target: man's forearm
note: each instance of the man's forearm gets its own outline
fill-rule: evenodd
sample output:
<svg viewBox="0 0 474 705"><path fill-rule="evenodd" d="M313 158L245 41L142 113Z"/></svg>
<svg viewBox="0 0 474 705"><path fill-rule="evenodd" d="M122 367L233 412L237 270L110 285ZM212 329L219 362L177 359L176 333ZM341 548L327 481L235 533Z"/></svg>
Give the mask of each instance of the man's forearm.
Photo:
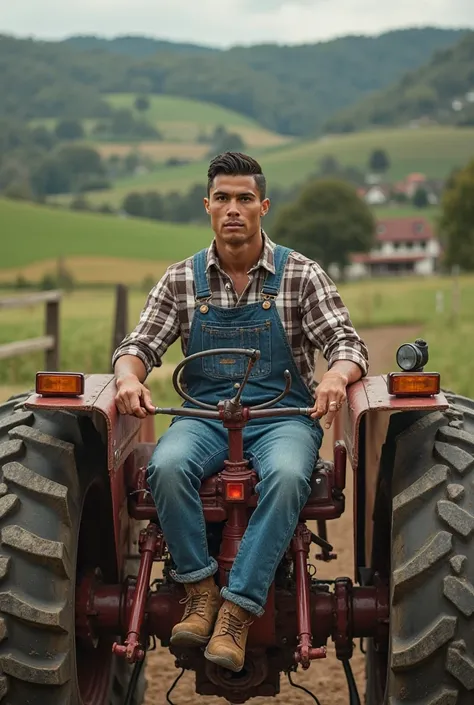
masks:
<svg viewBox="0 0 474 705"><path fill-rule="evenodd" d="M123 355L116 360L114 367L114 373L117 382L132 375L138 378L138 379L142 384L144 382L147 376L147 371L145 366L141 359L134 355Z"/></svg>
<svg viewBox="0 0 474 705"><path fill-rule="evenodd" d="M336 360L329 369L327 374L335 372L341 375L345 380L346 387L362 378L362 371L359 365L349 360Z"/></svg>

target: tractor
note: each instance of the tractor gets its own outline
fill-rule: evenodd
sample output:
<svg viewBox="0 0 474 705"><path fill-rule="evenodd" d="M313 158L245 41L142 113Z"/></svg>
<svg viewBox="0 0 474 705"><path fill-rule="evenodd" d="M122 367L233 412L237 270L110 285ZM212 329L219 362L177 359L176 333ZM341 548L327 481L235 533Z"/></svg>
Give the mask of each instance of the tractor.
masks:
<svg viewBox="0 0 474 705"><path fill-rule="evenodd" d="M364 378L348 388L348 398L333 425L333 459L316 461L311 494L275 576L264 614L251 626L244 669L237 674L206 661L202 649L170 646L171 630L183 614L183 587L171 579L173 564L146 481L146 467L156 442L153 415L143 419L118 414L115 403L116 388L113 375L38 371L34 391L11 399L0 407L0 703L7 705L139 705L144 702L146 653L160 645L171 650L180 675L188 670L195 672L196 704L202 696L218 696L236 705L257 697L272 698L279 693L282 673L294 684L293 673L325 658L330 639L347 677L349 705L361 704L350 663L358 639L366 655L366 705L466 705L474 699L474 636L470 619L474 613L474 401L440 389L440 374L427 371L428 345L421 339L401 345L396 353L399 371ZM217 349L183 358L173 373L173 387L185 402L176 408L156 408L156 414L219 419L228 431L229 451L221 473L203 482L200 490L210 551L218 562L217 584L224 586L250 516L258 501L255 472L243 457L242 430L251 419L309 414L309 409L284 406L292 381L289 372L282 381L281 394L271 402L251 407L245 405L245 384L260 351L252 349ZM193 357L224 353L244 356L246 372L233 397L211 406L189 397L185 389L185 366ZM346 472L354 476L354 575L321 581L311 567L310 552L314 543L319 560L330 561L335 557L327 526L345 511Z"/></svg>

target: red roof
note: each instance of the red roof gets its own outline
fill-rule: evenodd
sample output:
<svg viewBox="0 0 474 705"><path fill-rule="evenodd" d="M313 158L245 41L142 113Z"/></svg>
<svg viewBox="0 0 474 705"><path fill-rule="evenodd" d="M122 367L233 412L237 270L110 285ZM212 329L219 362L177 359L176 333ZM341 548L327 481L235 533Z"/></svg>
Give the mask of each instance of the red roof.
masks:
<svg viewBox="0 0 474 705"><path fill-rule="evenodd" d="M408 182L422 182L426 181L426 177L424 174L420 173L411 173L406 177L405 181Z"/></svg>
<svg viewBox="0 0 474 705"><path fill-rule="evenodd" d="M404 218L382 219L377 221L376 241L381 242L417 242L430 240L434 238L433 231L430 222L423 218L417 218L410 217Z"/></svg>

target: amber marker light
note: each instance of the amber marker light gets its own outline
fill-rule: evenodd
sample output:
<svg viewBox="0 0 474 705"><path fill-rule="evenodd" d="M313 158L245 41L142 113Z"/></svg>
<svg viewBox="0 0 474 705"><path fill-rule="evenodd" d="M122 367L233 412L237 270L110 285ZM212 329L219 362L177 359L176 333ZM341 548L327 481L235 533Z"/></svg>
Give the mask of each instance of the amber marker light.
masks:
<svg viewBox="0 0 474 705"><path fill-rule="evenodd" d="M397 396L432 396L440 393L440 374L423 372L405 373L401 372L399 373L390 373L387 377L387 385L389 394Z"/></svg>
<svg viewBox="0 0 474 705"><path fill-rule="evenodd" d="M236 482L234 483L227 483L225 487L225 496L227 501L243 501L245 496L244 483L240 482Z"/></svg>
<svg viewBox="0 0 474 705"><path fill-rule="evenodd" d="M84 391L84 375L80 373L38 372L36 375L36 394L44 396L60 396L71 397L83 395Z"/></svg>

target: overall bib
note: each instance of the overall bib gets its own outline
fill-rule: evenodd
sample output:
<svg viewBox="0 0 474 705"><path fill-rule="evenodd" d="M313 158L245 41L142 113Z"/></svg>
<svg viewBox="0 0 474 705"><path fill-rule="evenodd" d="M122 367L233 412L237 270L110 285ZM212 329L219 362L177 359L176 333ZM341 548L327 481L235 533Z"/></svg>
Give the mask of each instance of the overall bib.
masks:
<svg viewBox="0 0 474 705"><path fill-rule="evenodd" d="M318 456L323 434L320 422L303 416L251 420L243 431L244 451L259 479L256 489L259 495L258 505L252 516L222 596L258 616L262 615L269 588L296 526L299 515L310 493L310 478ZM217 563L208 553L205 525L199 491L202 480L222 470L227 454L227 432L219 421L177 417L159 441L148 466L148 480L166 541L176 566L171 576L179 582L196 582L217 572ZM214 348L255 348L261 351L260 360L254 365L242 396L243 405L260 404L276 397L285 387L284 371L288 368L292 377L291 391L276 406L312 407L314 399L298 370L275 303L279 291L290 250L277 245L275 252L275 274L268 274L261 292L261 301L233 308L214 307L206 275L206 250L196 253L193 261L197 308L192 321L187 355ZM232 397L245 374L248 357L222 354L198 359L188 364L183 373L186 389L191 396L209 404Z"/></svg>

